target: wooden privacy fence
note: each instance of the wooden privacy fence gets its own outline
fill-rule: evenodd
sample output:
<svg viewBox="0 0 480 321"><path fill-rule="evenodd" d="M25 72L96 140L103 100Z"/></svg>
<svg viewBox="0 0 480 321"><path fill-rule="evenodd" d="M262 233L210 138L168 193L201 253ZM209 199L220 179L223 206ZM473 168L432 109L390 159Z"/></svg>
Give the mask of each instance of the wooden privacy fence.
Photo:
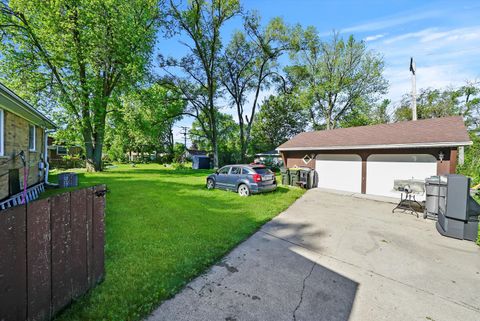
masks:
<svg viewBox="0 0 480 321"><path fill-rule="evenodd" d="M0 212L0 320L48 320L73 300L85 293L104 278L104 239L105 185L96 186L64 193L5 210Z"/></svg>

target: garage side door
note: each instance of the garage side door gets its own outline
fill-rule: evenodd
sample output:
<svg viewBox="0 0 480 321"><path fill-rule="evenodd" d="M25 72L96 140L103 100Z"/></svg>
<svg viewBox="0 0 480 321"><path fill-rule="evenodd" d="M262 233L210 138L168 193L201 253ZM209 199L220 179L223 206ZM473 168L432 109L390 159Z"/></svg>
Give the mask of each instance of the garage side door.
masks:
<svg viewBox="0 0 480 321"><path fill-rule="evenodd" d="M362 163L360 155L346 154L324 154L322 155L317 155L316 160L316 169L318 176L318 187L360 193L361 191Z"/></svg>
<svg viewBox="0 0 480 321"><path fill-rule="evenodd" d="M366 193L369 194L396 197L400 197L400 192L393 191L394 179L418 179L423 180L437 173L437 161L432 155L424 154L373 154L367 158ZM418 194L417 199L424 200L424 196Z"/></svg>

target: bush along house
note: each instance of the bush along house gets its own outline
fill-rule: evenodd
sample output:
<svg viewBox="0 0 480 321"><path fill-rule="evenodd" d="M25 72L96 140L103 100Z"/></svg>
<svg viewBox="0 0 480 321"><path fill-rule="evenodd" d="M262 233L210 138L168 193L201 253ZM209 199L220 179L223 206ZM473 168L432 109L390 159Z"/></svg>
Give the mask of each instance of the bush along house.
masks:
<svg viewBox="0 0 480 321"><path fill-rule="evenodd" d="M22 99L7 87L0 83L0 210L30 201L38 197L39 193L43 191L45 184L48 180L48 167L47 132L55 128L54 123L28 103Z"/></svg>

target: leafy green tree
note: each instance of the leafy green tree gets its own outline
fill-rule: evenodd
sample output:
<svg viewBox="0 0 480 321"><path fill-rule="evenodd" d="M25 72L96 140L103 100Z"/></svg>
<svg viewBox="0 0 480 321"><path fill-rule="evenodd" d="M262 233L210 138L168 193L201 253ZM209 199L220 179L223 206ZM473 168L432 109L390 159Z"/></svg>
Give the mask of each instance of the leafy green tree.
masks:
<svg viewBox="0 0 480 321"><path fill-rule="evenodd" d="M271 81L279 77L277 70L277 61L286 48L286 28L281 18L275 18L265 27L261 27L259 15L252 13L247 13L244 18L244 24L245 30L235 32L221 60L221 82L227 93L232 107L236 108L239 126L240 152L242 161L245 162L246 158L247 148L251 138L251 130L253 125L259 97L261 91L269 88Z"/></svg>
<svg viewBox="0 0 480 321"><path fill-rule="evenodd" d="M238 135L239 132L237 124L231 115L217 112L216 118L217 120L219 154L219 165L237 163L241 161ZM203 129L198 121L194 121L189 132L190 137L193 146L194 144L199 149L211 152L212 150L212 146L210 141L203 131Z"/></svg>
<svg viewBox="0 0 480 321"><path fill-rule="evenodd" d="M434 88L421 89L417 98L417 117L421 119L443 117L457 115L463 116L467 125L471 128L480 128L480 88L474 83L468 83L460 88L432 89ZM411 94L405 94L402 99L400 105L395 111L395 121L412 120L411 101Z"/></svg>
<svg viewBox="0 0 480 321"><path fill-rule="evenodd" d="M0 75L7 83L20 92L28 92L51 109L63 109L81 134L86 151L87 169L94 171L101 170L101 160L107 114L115 107L110 100L119 95L144 76L150 60L157 30L160 24L161 14L159 0L133 0L129 1L115 0L41 1L17 0L9 2L4 0L0 4L0 23L1 37Z"/></svg>
<svg viewBox="0 0 480 321"><path fill-rule="evenodd" d="M174 143L173 148L173 161L179 163L184 161L184 158L186 147L183 143Z"/></svg>
<svg viewBox="0 0 480 321"><path fill-rule="evenodd" d="M261 106L252 130L252 141L251 146L253 153L262 152L274 149L297 134L306 130L308 123L308 116L305 110L300 106L296 97L289 95L282 95L278 96L271 96L264 100Z"/></svg>
<svg viewBox="0 0 480 321"><path fill-rule="evenodd" d="M348 127L363 126L379 124L388 123L391 121L390 116L388 112L388 108L390 104L390 100L385 99L379 103L376 103L372 105L366 104L361 104L356 107L348 112L344 115L339 123L339 127L343 128Z"/></svg>
<svg viewBox="0 0 480 321"><path fill-rule="evenodd" d="M188 104L187 109L184 114L194 117L211 145L214 157L214 167L218 167L218 154L219 154L217 121L218 109L216 102L219 92L219 64L222 46L221 31L225 23L240 12L240 4L238 0L213 0L209 1L193 0L188 2L186 9L182 9L171 0L169 13L172 28L188 38L189 42L181 42L188 49L188 54L180 59L160 57L160 65L166 74L161 81L170 85L172 90L176 90ZM172 68L177 71L172 73Z"/></svg>
<svg viewBox="0 0 480 321"><path fill-rule="evenodd" d="M352 36L345 40L335 32L329 41L322 41L314 27L302 28L298 26L291 31L291 46L295 49L291 51L292 65L285 67L289 80L293 85L309 114L314 129L330 129L338 127L345 116L354 109L360 106L369 106L376 102L381 94L385 94L388 84L382 75L384 64L382 57L367 49L363 41L358 41Z"/></svg>
<svg viewBox="0 0 480 321"><path fill-rule="evenodd" d="M465 148L465 155L464 164L458 167L458 172L464 175L471 177L473 180L474 184L480 184L480 136L478 135L478 131L473 131L470 135L473 145L469 146Z"/></svg>
<svg viewBox="0 0 480 321"><path fill-rule="evenodd" d="M116 109L111 118L112 122L107 131L110 134L106 143L108 150L114 149L118 153L120 145L124 155L133 151L142 153L147 152L167 152L172 160L174 151L172 128L174 123L182 118L181 114L185 106L185 102L169 90L157 84L152 85L130 92L120 98L118 102L121 106Z"/></svg>

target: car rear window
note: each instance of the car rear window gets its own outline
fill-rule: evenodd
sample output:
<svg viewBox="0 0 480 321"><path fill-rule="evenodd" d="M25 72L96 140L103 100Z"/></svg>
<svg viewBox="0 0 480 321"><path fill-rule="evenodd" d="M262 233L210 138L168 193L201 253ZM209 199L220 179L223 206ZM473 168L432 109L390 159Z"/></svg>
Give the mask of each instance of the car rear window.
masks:
<svg viewBox="0 0 480 321"><path fill-rule="evenodd" d="M254 168L255 172L262 175L268 174L272 174L273 173L270 169L266 168Z"/></svg>
<svg viewBox="0 0 480 321"><path fill-rule="evenodd" d="M254 174L254 171L251 170L247 168L242 168L242 174L246 175L249 174Z"/></svg>

